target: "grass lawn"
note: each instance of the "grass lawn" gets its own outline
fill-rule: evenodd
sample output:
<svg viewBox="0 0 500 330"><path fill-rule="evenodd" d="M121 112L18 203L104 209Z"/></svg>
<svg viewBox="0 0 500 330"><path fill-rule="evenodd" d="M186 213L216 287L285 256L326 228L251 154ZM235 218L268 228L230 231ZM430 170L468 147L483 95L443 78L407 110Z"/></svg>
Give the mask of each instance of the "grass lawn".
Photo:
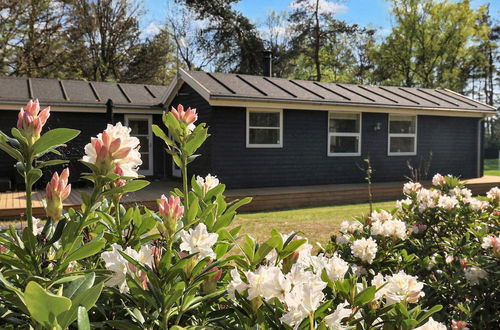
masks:
<svg viewBox="0 0 500 330"><path fill-rule="evenodd" d="M498 162L499 162L498 159L485 159L484 162L484 175L499 176L500 176L500 172Z"/></svg>
<svg viewBox="0 0 500 330"><path fill-rule="evenodd" d="M307 237L311 243L319 242L323 244L329 241L331 235L338 233L340 223L344 220L350 220L356 216L368 215L369 211L369 204L350 204L346 205L308 208L280 211L249 213L243 214L239 214L233 223L233 226L242 225L242 229L240 233L252 235L258 241L262 241L269 237L272 229L274 228L283 233L298 232ZM374 203L374 208L391 209L395 207L395 201L385 202Z"/></svg>

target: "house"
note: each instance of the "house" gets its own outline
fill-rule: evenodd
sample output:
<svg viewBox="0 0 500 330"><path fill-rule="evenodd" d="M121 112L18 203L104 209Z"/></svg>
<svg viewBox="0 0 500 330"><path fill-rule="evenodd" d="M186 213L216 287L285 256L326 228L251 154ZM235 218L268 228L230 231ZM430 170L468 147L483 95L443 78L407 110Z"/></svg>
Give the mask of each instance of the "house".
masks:
<svg viewBox="0 0 500 330"><path fill-rule="evenodd" d="M191 163L190 173L199 175L214 174L231 188L310 185L363 182L365 174L358 168L369 155L374 170L373 181L402 181L409 175L408 162L416 166L427 161L430 165L430 173L448 173L467 178L482 177L483 143L482 119L495 114L494 108L448 90L340 84L273 78L268 60L263 76L255 76L180 70L177 76L168 87L147 85L27 78L0 78L0 130L9 133L16 122L19 109L30 99L39 98L43 106L50 105L52 109L47 128L64 127L80 129L82 133L63 150L63 156L69 160L74 182L84 168L77 162L83 156L83 148L90 138L103 130L108 122L121 122L132 127L132 134L140 138L143 163L140 173L152 179L179 177L181 173L164 150L163 141L152 136L151 123L161 124L161 113L169 107L181 104L198 109L199 121L208 123L210 136L199 152L202 156ZM0 163L0 180L14 182L17 175L13 167L14 161L5 157Z"/></svg>
<svg viewBox="0 0 500 330"><path fill-rule="evenodd" d="M200 152L203 156L193 162L193 172L201 174L214 173L231 188L312 185L363 182L366 174L358 168L369 155L374 171L373 181L401 181L410 175L408 162L416 167L429 163L429 173L453 174L465 179L483 176L483 118L495 115L495 108L473 100L449 90L340 84L284 79L271 77L269 68L266 76L180 71L170 86L165 104L173 105L182 104L197 108L200 121L208 124L211 135Z"/></svg>
<svg viewBox="0 0 500 330"><path fill-rule="evenodd" d="M62 149L62 156L70 161L71 180L74 182L79 178L80 172L88 170L77 161L82 158L84 152L83 147L89 142L91 137L95 136L106 128L107 123L119 121L133 128L131 134L138 137L141 142L141 151L143 163L140 173L151 178L162 178L169 174L165 173L166 154L161 140L152 137L151 123L161 124L161 117L164 107L162 103L168 88L163 86L80 81L48 79L5 77L0 77L0 130L10 135L10 129L16 125L18 111L21 107L25 107L28 100L38 98L42 107L51 105L51 116L43 130L60 127L79 129L81 133L76 139L70 142L66 148ZM14 187L20 179L14 168L14 161L3 154L0 163L0 179L2 183L3 191ZM50 178L52 169L45 169L45 181ZM40 185L44 184L42 179Z"/></svg>

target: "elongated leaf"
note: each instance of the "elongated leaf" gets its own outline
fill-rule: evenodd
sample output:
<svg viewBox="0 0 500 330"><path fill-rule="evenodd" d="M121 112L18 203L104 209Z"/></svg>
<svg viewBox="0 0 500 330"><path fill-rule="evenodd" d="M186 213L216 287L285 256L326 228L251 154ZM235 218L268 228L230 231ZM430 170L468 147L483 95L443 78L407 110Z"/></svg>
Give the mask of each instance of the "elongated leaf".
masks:
<svg viewBox="0 0 500 330"><path fill-rule="evenodd" d="M78 306L84 306L88 311L94 306L98 299L104 286L104 282L100 282L100 283L93 287L83 292L72 300L72 305L70 309L64 313L60 315L58 319L60 324L63 329L67 328L70 324L76 320L78 316Z"/></svg>
<svg viewBox="0 0 500 330"><path fill-rule="evenodd" d="M91 329L88 315L87 310L84 306L79 306L78 309L78 321L77 319L78 330L89 330Z"/></svg>
<svg viewBox="0 0 500 330"><path fill-rule="evenodd" d="M105 240L103 239L98 239L100 240L96 240L90 241L90 242L83 245L75 251L70 254L65 261L66 262L83 259L87 257L91 256L99 252L104 248L105 244Z"/></svg>
<svg viewBox="0 0 500 330"><path fill-rule="evenodd" d="M281 236L274 236L269 239L260 246L259 247L256 253L253 262L254 266L255 265L259 264L271 251L272 250L276 248L281 248L283 243Z"/></svg>
<svg viewBox="0 0 500 330"><path fill-rule="evenodd" d="M159 138L160 138L169 146L175 146L175 144L165 133L159 126L153 124L152 126L152 130L155 135Z"/></svg>
<svg viewBox="0 0 500 330"><path fill-rule="evenodd" d="M27 284L24 294L24 299L29 312L32 318L42 325L51 329L54 327L53 320L70 309L72 304L70 299L50 293L40 286L38 283L32 281Z"/></svg>
<svg viewBox="0 0 500 330"><path fill-rule="evenodd" d="M66 128L57 128L48 131L37 140L33 146L34 153L37 154L43 153L50 149L63 144L73 139L80 134L79 130L70 129Z"/></svg>
<svg viewBox="0 0 500 330"><path fill-rule="evenodd" d="M354 301L354 305L358 306L362 306L373 300L375 298L376 288L375 286L370 286L362 291L356 296Z"/></svg>
<svg viewBox="0 0 500 330"><path fill-rule="evenodd" d="M65 164L69 162L66 160L55 159L53 160L45 161L40 163L37 167L37 168L41 168L40 169L48 166L52 166L56 165Z"/></svg>
<svg viewBox="0 0 500 330"><path fill-rule="evenodd" d="M36 168L34 168L29 171L27 175L27 181L29 185L32 185L39 180L42 175L42 171L40 169Z"/></svg>
<svg viewBox="0 0 500 330"><path fill-rule="evenodd" d="M150 184L150 182L145 180L133 180L121 187L117 187L105 192L105 195L122 194L132 192L134 192L142 189Z"/></svg>
<svg viewBox="0 0 500 330"><path fill-rule="evenodd" d="M72 283L65 287L63 291L63 295L71 299L75 296L77 296L86 290L93 286L95 279L95 273L88 273L83 276L79 276L77 280L76 278Z"/></svg>

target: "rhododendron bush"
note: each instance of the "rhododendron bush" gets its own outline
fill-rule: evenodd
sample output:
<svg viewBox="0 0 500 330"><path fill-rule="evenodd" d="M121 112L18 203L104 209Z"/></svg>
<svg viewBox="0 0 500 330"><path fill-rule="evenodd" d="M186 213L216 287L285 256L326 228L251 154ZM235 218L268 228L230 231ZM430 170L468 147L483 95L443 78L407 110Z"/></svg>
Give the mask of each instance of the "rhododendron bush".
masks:
<svg viewBox="0 0 500 330"><path fill-rule="evenodd" d="M500 188L491 188L486 197L474 198L472 194L457 178L436 174L432 181L433 187L427 189L418 183L410 182L404 185L403 191L406 198L397 202L397 207L393 212L375 211L367 217L342 222L339 234L332 238L332 242L327 250L337 253L345 260L358 266L358 271L378 287L386 283L379 292L386 295L386 300L399 295L397 287L392 291L393 285L390 277L395 273L403 271L415 276L422 281L419 292L421 302L425 307L440 303L444 308L433 317L444 321L454 329L464 328L469 324L472 328L483 329L497 328L500 320L498 310L500 306L498 285L499 281L500 233ZM405 286L402 292L407 292L407 281L401 281Z"/></svg>
<svg viewBox="0 0 500 330"><path fill-rule="evenodd" d="M55 172L46 189L45 219L32 217L31 188L40 179L42 168L64 164L63 160L39 161L47 153L58 155L60 147L79 134L76 130L58 129L41 134L51 109L40 111L36 100L20 111L19 120L11 135L0 133L0 148L15 159L17 169L26 182L27 226L19 230L12 227L0 232L0 325L2 329L31 328L35 329L98 328L134 329L206 328L247 329L442 329L492 325L495 321L499 247L497 206L500 199L500 190L491 190L486 199L476 199L452 177L435 177L436 188L429 190L414 182L403 187L408 199L399 202L395 212L377 211L365 219L342 223L340 234L330 246L318 252L300 233L283 233L273 230L268 241L258 242L231 225L240 206L250 202L250 198L227 203L224 196L225 186L214 176L187 178L187 166L197 158L196 152L209 136L205 123L197 124L197 110L180 106L163 115L164 129L153 124L154 134L164 141L166 149L182 172L182 188L158 196L158 212L139 205L126 207L120 201L125 194L142 189L149 184L137 173L142 163L139 142L122 123L109 125L86 145L82 162L90 169L82 176L94 186L89 193L82 192L82 209L64 209L62 202L70 195L69 171Z"/></svg>

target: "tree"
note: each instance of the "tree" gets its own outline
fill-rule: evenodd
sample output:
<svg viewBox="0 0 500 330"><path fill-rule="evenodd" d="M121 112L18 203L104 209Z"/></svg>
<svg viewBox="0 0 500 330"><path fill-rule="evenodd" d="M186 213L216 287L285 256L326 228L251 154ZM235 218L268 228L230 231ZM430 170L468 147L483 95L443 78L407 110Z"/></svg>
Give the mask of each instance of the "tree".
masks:
<svg viewBox="0 0 500 330"><path fill-rule="evenodd" d="M213 60L215 71L223 71L253 74L260 74L262 69L261 62L261 52L263 49L263 43L258 34L256 27L243 15L239 12L234 10L231 5L239 0L217 0L213 1L197 0L176 0L177 3L183 3L197 15L197 19L204 21L206 24L199 35L200 46L207 52L207 57L215 59Z"/></svg>
<svg viewBox="0 0 500 330"><path fill-rule="evenodd" d="M124 74L141 48L138 18L140 14L140 7L127 0L71 0L71 6L70 10L71 24L67 32L67 40L70 51L69 61L73 69L80 72L82 78L98 81L119 80Z"/></svg>
<svg viewBox="0 0 500 330"><path fill-rule="evenodd" d="M382 43L375 55L377 66L376 70L377 80L381 83L389 85L401 85L409 87L416 86L432 88L440 87L462 92L466 87L471 68L471 58L473 53L470 46L473 36L478 34L475 23L483 9L473 10L468 0L457 2L425 0L392 0L392 12L395 23L390 34Z"/></svg>
<svg viewBox="0 0 500 330"><path fill-rule="evenodd" d="M146 39L141 45L137 54L127 67L127 70L122 77L121 81L133 83L154 84L158 84L167 85L172 79L176 72L175 45L172 40L171 34L166 27L150 39Z"/></svg>
<svg viewBox="0 0 500 330"><path fill-rule="evenodd" d="M291 4L292 12L289 19L296 33L293 38L293 47L300 52L298 63L302 66L297 68L302 72L298 74L303 78L312 78L320 82L323 78L324 71L323 67L327 67L331 70L327 80L336 79L335 71L340 70L339 63L340 58L347 59L350 55L348 54L350 50L343 46L339 46L338 42L340 39L352 34L360 28L356 25L350 25L333 17L333 16L344 7L337 3L326 0L296 0ZM314 74L309 77L303 77L303 74L309 71L310 66L314 66ZM342 63L348 67L349 63ZM336 51L336 55L331 53Z"/></svg>
<svg viewBox="0 0 500 330"><path fill-rule="evenodd" d="M2 73L19 76L42 77L53 77L57 75L60 55L64 52L64 45L62 32L66 18L63 14L65 7L65 1L49 0L22 0L20 1L3 1L0 5L0 62L0 69Z"/></svg>

